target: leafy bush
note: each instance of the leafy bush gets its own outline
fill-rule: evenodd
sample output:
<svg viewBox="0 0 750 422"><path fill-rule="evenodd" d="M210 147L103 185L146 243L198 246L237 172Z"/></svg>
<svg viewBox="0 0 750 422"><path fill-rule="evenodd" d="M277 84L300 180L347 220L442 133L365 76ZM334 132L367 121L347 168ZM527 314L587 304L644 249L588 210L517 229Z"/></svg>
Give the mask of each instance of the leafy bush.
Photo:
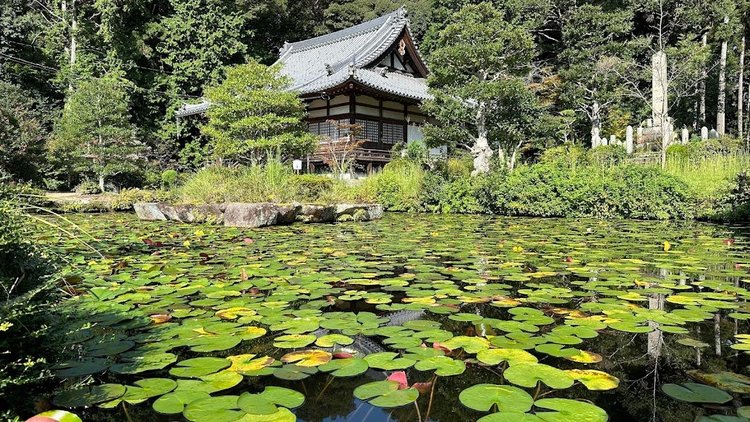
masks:
<svg viewBox="0 0 750 422"><path fill-rule="evenodd" d="M14 187L0 184L0 285L2 289L0 293L0 408L12 412L29 412L32 407L31 401L35 396L29 390L40 386L39 382L50 375L47 369L47 358L55 353L55 346L48 336L48 326L52 319L50 308L58 296L52 275L53 269L47 256L31 240L31 228L19 210L24 200Z"/></svg>
<svg viewBox="0 0 750 422"><path fill-rule="evenodd" d="M544 164L550 164L561 165L567 167L586 166L590 161L589 149L576 145L569 144L546 149L540 158L540 162Z"/></svg>
<svg viewBox="0 0 750 422"><path fill-rule="evenodd" d="M369 177L357 185L353 186L344 194L346 198L364 202L370 202L375 201L380 203L387 209L394 211L418 212L423 209L421 201L423 182L426 173L419 164L406 159L396 159L386 165L382 171Z"/></svg>
<svg viewBox="0 0 750 422"><path fill-rule="evenodd" d="M548 217L584 217L652 219L685 218L692 217L693 202L688 188L685 184L655 168L631 165L624 165L606 168L590 167L575 169L560 165L539 164L519 168L511 174L491 174L485 177L479 190L479 202L485 211L497 214Z"/></svg>
<svg viewBox="0 0 750 422"><path fill-rule="evenodd" d="M319 201L321 198L328 197L333 189L336 182L335 180L327 176L311 174L307 174L303 175L293 176L292 183L298 201Z"/></svg>
<svg viewBox="0 0 750 422"><path fill-rule="evenodd" d="M178 179L179 175L177 171L173 169L169 169L161 172L161 178L162 186L167 189L171 189L175 187Z"/></svg>
<svg viewBox="0 0 750 422"><path fill-rule="evenodd" d="M480 213L484 211L478 200L478 194L479 179L469 176L465 176L456 178L443 185L439 199L439 210L443 213L452 213L471 214Z"/></svg>
<svg viewBox="0 0 750 422"><path fill-rule="evenodd" d="M709 217L716 220L735 221L741 221L743 222L750 221L750 174L746 171L741 171L734 179L731 187L718 202L715 209Z"/></svg>
<svg viewBox="0 0 750 422"><path fill-rule="evenodd" d="M731 154L740 152L743 148L743 141L739 139L726 136L719 139L715 139L701 140L697 142L692 142L688 144L689 158L694 159L699 159L714 156Z"/></svg>
<svg viewBox="0 0 750 422"><path fill-rule="evenodd" d="M94 181L86 180L75 187L75 192L82 195L97 194L101 193L101 190L98 184Z"/></svg>
<svg viewBox="0 0 750 422"><path fill-rule="evenodd" d="M627 153L624 147L620 145L605 145L590 150L589 154L591 163L603 166L614 166L623 163L627 158Z"/></svg>

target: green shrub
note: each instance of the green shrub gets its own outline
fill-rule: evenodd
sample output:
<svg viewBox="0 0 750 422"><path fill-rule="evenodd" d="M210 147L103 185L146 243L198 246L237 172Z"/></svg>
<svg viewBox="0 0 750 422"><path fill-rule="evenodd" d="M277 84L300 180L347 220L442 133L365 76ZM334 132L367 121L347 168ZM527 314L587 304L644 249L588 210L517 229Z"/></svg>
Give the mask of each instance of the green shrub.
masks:
<svg viewBox="0 0 750 422"><path fill-rule="evenodd" d="M80 183L75 189L76 193L84 195L97 194L101 193L101 190L96 182L89 180L87 180Z"/></svg>
<svg viewBox="0 0 750 422"><path fill-rule="evenodd" d="M741 171L733 180L731 188L726 191L717 203L711 214L708 217L712 219L737 222L745 222L750 221L750 174L746 171Z"/></svg>
<svg viewBox="0 0 750 422"><path fill-rule="evenodd" d="M479 179L469 176L463 176L452 180L442 186L439 199L439 208L440 212L445 213L475 214L485 211L478 201L478 195Z"/></svg>
<svg viewBox="0 0 750 422"><path fill-rule="evenodd" d="M329 197L337 181L329 177L323 175L309 174L293 176L292 183L296 194L295 197L297 201L306 201L317 202L324 198Z"/></svg>
<svg viewBox="0 0 750 422"><path fill-rule="evenodd" d="M717 139L701 140L697 142L692 142L688 144L689 154L689 158L695 160L720 155L724 155L738 153L743 150L743 141L738 139L727 136Z"/></svg>
<svg viewBox="0 0 750 422"><path fill-rule="evenodd" d="M31 391L37 389L49 389L41 386L41 381L50 376L47 359L58 350L49 337L48 327L52 320L51 307L58 297L52 275L54 268L48 257L32 240L32 229L19 209L24 203L24 196L14 193L14 187L0 185L0 264L0 358L0 409L6 410L2 415L10 418L14 413L30 413L33 408L32 400L39 396Z"/></svg>
<svg viewBox="0 0 750 422"><path fill-rule="evenodd" d="M605 145L594 148L589 151L590 159L589 159L592 164L597 164L601 166L615 166L624 162L628 156L624 147L620 145Z"/></svg>
<svg viewBox="0 0 750 422"><path fill-rule="evenodd" d="M179 175L177 171L173 169L169 169L161 172L161 178L162 186L167 189L173 189L176 185Z"/></svg>
<svg viewBox="0 0 750 422"><path fill-rule="evenodd" d="M688 145L676 144L672 144L667 149L667 161L673 160L671 161L680 160L686 160L690 158L690 148Z"/></svg>
<svg viewBox="0 0 750 422"><path fill-rule="evenodd" d="M485 211L497 214L509 215L549 217L584 217L654 219L692 218L693 200L687 185L655 168L635 165L624 165L609 167L592 166L574 169L552 164L538 164L530 166L522 166L509 174L491 174L485 177L479 189L479 203Z"/></svg>
<svg viewBox="0 0 750 422"><path fill-rule="evenodd" d="M545 150L540 158L540 163L547 164L553 164L568 167L584 166L589 164L589 150L580 146L571 144L554 147Z"/></svg>

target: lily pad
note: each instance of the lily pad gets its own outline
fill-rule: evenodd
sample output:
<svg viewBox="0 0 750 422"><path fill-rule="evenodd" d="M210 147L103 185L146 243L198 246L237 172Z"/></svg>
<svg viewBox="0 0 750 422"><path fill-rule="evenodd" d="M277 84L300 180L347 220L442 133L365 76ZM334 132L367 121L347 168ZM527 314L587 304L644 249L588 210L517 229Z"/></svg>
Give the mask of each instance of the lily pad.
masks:
<svg viewBox="0 0 750 422"><path fill-rule="evenodd" d="M459 395L459 399L462 404L467 407L479 411L489 411L495 404L503 412L525 413L531 409L534 402L533 398L525 391L517 387L505 385L485 384L478 384L463 390Z"/></svg>
<svg viewBox="0 0 750 422"><path fill-rule="evenodd" d="M541 382L554 389L565 389L571 387L575 380L567 373L563 370L548 365L537 363L523 363L511 366L503 372L503 376L510 382L514 384L529 388L536 387L537 383Z"/></svg>
<svg viewBox="0 0 750 422"><path fill-rule="evenodd" d="M335 377L350 377L359 375L365 372L370 368L366 360L358 358L345 358L343 359L335 359L318 367L322 372L328 372Z"/></svg>
<svg viewBox="0 0 750 422"><path fill-rule="evenodd" d="M288 353L281 358L281 361L285 363L293 363L298 366L303 367L313 367L322 365L329 362L332 358L331 353L321 350L311 349L309 350L297 351Z"/></svg>
<svg viewBox="0 0 750 422"><path fill-rule="evenodd" d="M695 403L705 403L722 404L731 400L732 396L725 392L716 388L707 385L692 383L685 383L681 384L666 384L662 385L662 391L666 394L675 399L686 402Z"/></svg>
<svg viewBox="0 0 750 422"><path fill-rule="evenodd" d="M195 378L215 373L230 366L231 362L227 359L215 357L199 357L178 362L169 372L170 374L178 377Z"/></svg>
<svg viewBox="0 0 750 422"><path fill-rule="evenodd" d="M400 407L411 403L417 400L419 393L415 388L399 389L400 383L386 380L373 382L359 386L354 391L354 396L361 400L365 400L374 406L386 408Z"/></svg>

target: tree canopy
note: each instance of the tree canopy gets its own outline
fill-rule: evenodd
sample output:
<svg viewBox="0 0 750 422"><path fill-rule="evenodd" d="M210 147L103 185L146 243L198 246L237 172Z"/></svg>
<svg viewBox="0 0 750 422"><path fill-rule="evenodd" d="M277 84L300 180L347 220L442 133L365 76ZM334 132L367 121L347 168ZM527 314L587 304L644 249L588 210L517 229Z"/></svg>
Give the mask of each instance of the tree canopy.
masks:
<svg viewBox="0 0 750 422"><path fill-rule="evenodd" d="M317 137L308 132L303 120L305 116L305 107L295 92L287 91L289 80L281 75L277 66L268 67L257 62L252 61L246 64L226 69L226 77L222 83L207 89L206 96L212 105L207 113L208 123L203 127L203 131L209 138L214 155L219 158L247 162L254 162L278 156L289 158L301 157L314 149L317 143Z"/></svg>

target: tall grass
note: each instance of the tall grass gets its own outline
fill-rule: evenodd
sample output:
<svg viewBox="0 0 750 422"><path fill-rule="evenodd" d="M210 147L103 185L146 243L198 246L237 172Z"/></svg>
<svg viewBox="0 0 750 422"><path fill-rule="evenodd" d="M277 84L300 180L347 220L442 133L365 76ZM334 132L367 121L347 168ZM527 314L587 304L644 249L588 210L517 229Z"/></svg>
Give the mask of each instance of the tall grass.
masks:
<svg viewBox="0 0 750 422"><path fill-rule="evenodd" d="M666 172L685 182L693 191L697 198L704 200L716 199L730 188L737 174L742 171L750 169L750 154L743 152L701 157L669 157L667 161Z"/></svg>
<svg viewBox="0 0 750 422"><path fill-rule="evenodd" d="M403 160L396 160L385 166L383 170L363 180L357 184L345 187L340 187L336 193L339 198L354 202L379 202L388 209L394 211L416 211L421 210L422 206L423 181L426 173L418 163Z"/></svg>
<svg viewBox="0 0 750 422"><path fill-rule="evenodd" d="M176 196L180 202L189 204L239 202L290 202L295 200L296 192L292 179L294 175L289 167L277 162L270 162L264 165L257 165L245 167L224 167L216 166L205 168L191 177L180 187L176 188Z"/></svg>

